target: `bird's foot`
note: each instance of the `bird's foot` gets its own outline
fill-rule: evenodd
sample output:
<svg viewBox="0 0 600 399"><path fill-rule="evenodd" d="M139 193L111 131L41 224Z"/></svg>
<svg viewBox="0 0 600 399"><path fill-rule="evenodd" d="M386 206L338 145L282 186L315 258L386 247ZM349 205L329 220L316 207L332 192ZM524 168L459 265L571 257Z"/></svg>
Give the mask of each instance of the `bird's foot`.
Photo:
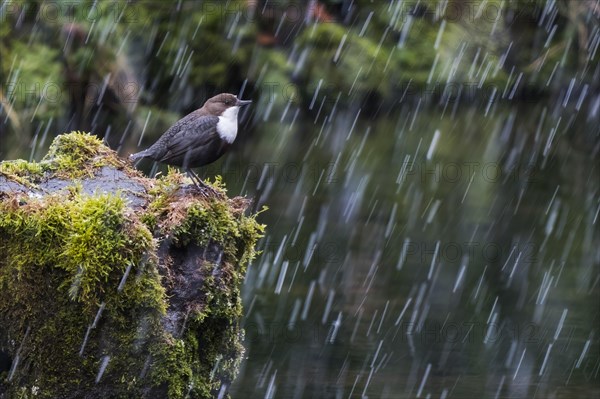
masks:
<svg viewBox="0 0 600 399"><path fill-rule="evenodd" d="M213 194L211 195L221 199L226 199L226 197L223 193L202 181L197 175L190 170L187 170L188 174L194 185L201 193L205 197L209 197L208 193Z"/></svg>
<svg viewBox="0 0 600 399"><path fill-rule="evenodd" d="M196 188L203 196L207 197L212 196L216 197L220 199L226 199L226 196L220 191L210 186L203 183L202 185L198 185L198 184L194 182L194 184Z"/></svg>

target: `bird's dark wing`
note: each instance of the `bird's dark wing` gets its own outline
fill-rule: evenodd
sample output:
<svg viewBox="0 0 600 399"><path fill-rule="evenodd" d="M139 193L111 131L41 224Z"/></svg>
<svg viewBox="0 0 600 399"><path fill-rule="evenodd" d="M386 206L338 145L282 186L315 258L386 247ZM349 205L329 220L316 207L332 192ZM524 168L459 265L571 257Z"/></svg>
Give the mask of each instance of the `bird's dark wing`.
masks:
<svg viewBox="0 0 600 399"><path fill-rule="evenodd" d="M171 164L173 160L183 160L186 154L192 149L206 146L215 140L219 140L218 133L216 127L219 120L218 116L207 115L199 117L181 120L182 123L177 132L170 137L166 146L166 152L159 161Z"/></svg>

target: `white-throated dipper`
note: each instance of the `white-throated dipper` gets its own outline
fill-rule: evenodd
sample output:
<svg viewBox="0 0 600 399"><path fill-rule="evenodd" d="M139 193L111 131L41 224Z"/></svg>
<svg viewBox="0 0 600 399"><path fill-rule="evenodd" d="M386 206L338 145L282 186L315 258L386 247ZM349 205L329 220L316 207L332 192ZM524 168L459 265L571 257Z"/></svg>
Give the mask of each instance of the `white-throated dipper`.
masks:
<svg viewBox="0 0 600 399"><path fill-rule="evenodd" d="M235 95L227 93L221 93L207 100L201 108L188 114L173 125L150 147L143 151L130 155L130 160L134 162L143 158L150 158L158 162L181 167L187 172L194 183L199 187L208 187L191 169L209 164L220 158L229 148L236 138L238 129L237 118L240 107L251 103L251 100L239 100Z"/></svg>

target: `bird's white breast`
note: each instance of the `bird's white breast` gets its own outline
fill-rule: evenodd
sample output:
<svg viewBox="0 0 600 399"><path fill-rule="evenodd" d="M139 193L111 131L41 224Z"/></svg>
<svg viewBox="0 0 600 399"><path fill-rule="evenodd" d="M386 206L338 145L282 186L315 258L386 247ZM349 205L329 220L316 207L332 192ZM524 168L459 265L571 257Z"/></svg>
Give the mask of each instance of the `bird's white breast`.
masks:
<svg viewBox="0 0 600 399"><path fill-rule="evenodd" d="M227 142L231 144L235 139L237 135L237 117L239 109L238 105L227 109L223 113L219 118L219 122L217 124L217 131L220 137Z"/></svg>

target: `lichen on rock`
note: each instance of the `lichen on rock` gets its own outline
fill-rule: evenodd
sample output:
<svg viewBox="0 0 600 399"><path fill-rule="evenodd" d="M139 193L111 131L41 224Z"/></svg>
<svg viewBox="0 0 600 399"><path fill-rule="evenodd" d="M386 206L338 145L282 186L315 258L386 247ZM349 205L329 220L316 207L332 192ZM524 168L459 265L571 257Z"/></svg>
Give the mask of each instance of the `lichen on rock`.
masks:
<svg viewBox="0 0 600 399"><path fill-rule="evenodd" d="M241 362L243 332L238 324L242 313L240 290L247 264L255 256L255 243L263 234L264 226L256 222L256 215L245 215L248 201L242 198L227 199L222 185L217 181L212 185L222 196L202 196L175 171L157 180L144 177L92 135L75 132L57 137L48 154L41 162L10 161L0 163L0 398L204 398L213 396L232 381Z"/></svg>

